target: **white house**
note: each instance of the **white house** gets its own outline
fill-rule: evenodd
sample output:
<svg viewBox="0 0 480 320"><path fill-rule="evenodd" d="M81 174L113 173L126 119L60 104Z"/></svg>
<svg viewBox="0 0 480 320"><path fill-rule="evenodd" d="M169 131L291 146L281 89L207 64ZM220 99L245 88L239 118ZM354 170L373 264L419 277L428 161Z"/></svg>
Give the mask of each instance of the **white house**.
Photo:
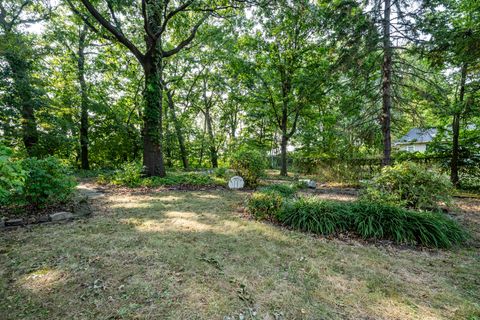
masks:
<svg viewBox="0 0 480 320"><path fill-rule="evenodd" d="M433 128L427 129L413 128L405 135L396 141L394 145L398 150L410 152L425 152L429 143L431 143L437 134L437 129Z"/></svg>

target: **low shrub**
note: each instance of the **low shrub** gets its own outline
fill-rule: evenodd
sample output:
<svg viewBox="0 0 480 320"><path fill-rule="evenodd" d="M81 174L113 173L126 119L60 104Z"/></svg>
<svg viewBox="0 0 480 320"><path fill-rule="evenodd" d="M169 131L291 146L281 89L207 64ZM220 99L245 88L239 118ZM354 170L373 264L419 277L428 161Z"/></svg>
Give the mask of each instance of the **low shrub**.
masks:
<svg viewBox="0 0 480 320"><path fill-rule="evenodd" d="M231 160L231 165L235 172L244 179L246 186L253 188L255 188L258 184L259 179L264 175L265 165L265 158L263 154L257 150L253 149L250 149L246 147L242 147L236 152L232 155Z"/></svg>
<svg viewBox="0 0 480 320"><path fill-rule="evenodd" d="M289 198L293 197L297 191L298 189L297 185L291 184L273 184L260 188L259 191L262 192L274 192L278 193L284 197Z"/></svg>
<svg viewBox="0 0 480 320"><path fill-rule="evenodd" d="M30 158L25 159L21 162L21 166L26 172L26 180L22 191L14 197L22 204L28 204L39 207L67 202L73 194L76 183L74 178L67 167L54 157L49 157L44 159Z"/></svg>
<svg viewBox="0 0 480 320"><path fill-rule="evenodd" d="M13 200L11 195L17 194L21 194L23 190L24 185L26 178L26 172L22 168L19 162L14 161L13 157L13 153L11 149L4 146L0 144L0 205L6 205L10 204Z"/></svg>
<svg viewBox="0 0 480 320"><path fill-rule="evenodd" d="M337 202L321 200L311 197L303 197L294 201L288 202L282 212L279 220L284 224L300 230L324 235L328 235L347 230L350 226L350 222L351 220L349 208L348 206Z"/></svg>
<svg viewBox="0 0 480 320"><path fill-rule="evenodd" d="M223 167L219 167L214 169L214 176L220 178L225 178L227 177L228 169Z"/></svg>
<svg viewBox="0 0 480 320"><path fill-rule="evenodd" d="M265 192L254 192L247 202L247 210L257 219L261 220L265 219L269 220L273 220L277 219L282 209L284 203L284 199L281 194L276 192L269 191Z"/></svg>
<svg viewBox="0 0 480 320"><path fill-rule="evenodd" d="M353 221L354 231L364 238L384 239L388 239L400 244L417 244L428 246L447 248L460 243L466 240L467 235L457 222L445 215L439 212L418 212L384 204L374 203L370 203L363 201L350 204L351 213Z"/></svg>
<svg viewBox="0 0 480 320"><path fill-rule="evenodd" d="M448 177L446 175L437 173L412 162L403 162L393 166L389 166L382 169L381 173L375 176L366 186L361 195L361 199L373 202L377 202L404 207L416 209L424 209L429 210L438 208L439 202L450 203L453 189Z"/></svg>
<svg viewBox="0 0 480 320"><path fill-rule="evenodd" d="M130 187L136 187L141 185L142 181L143 167L140 163L134 161L132 162L127 162L121 165L120 169L116 170L110 182L116 185L122 185ZM102 179L108 179L107 177L103 176Z"/></svg>

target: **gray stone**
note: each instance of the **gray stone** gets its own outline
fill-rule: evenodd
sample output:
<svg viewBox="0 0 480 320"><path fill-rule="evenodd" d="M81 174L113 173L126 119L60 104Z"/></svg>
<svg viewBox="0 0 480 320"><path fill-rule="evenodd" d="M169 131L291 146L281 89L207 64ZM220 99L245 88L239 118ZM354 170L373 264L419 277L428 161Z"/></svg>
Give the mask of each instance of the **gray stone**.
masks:
<svg viewBox="0 0 480 320"><path fill-rule="evenodd" d="M39 216L36 221L38 223L42 223L49 222L50 220L50 219L49 215L41 215L43 216Z"/></svg>
<svg viewBox="0 0 480 320"><path fill-rule="evenodd" d="M20 218L18 219L10 219L5 221L5 226L20 226L24 225L24 220Z"/></svg>
<svg viewBox="0 0 480 320"><path fill-rule="evenodd" d="M242 189L244 186L244 181L242 177L239 176L235 176L231 178L228 184L228 187L231 189Z"/></svg>
<svg viewBox="0 0 480 320"><path fill-rule="evenodd" d="M51 220L51 221L55 222L56 221L61 221L66 220L73 219L73 213L69 212L56 212L58 213L51 214L49 215Z"/></svg>
<svg viewBox="0 0 480 320"><path fill-rule="evenodd" d="M87 198L84 198L82 199L73 205L73 213L78 216L89 216L92 212L92 210L89 203Z"/></svg>
<svg viewBox="0 0 480 320"><path fill-rule="evenodd" d="M5 227L5 223L4 219L0 219L0 229Z"/></svg>

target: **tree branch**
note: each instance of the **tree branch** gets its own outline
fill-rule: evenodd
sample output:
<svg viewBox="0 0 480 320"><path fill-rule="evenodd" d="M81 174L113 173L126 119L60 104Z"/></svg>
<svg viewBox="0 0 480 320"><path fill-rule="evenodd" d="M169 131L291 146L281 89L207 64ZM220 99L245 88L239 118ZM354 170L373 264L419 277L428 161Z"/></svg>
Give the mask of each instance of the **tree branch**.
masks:
<svg viewBox="0 0 480 320"><path fill-rule="evenodd" d="M189 36L189 37L184 40L172 50L164 51L162 49L162 56L164 57L168 57L173 55L177 53L182 49L188 45L194 38L198 29L203 22L210 16L210 13L207 13L201 18L193 28ZM80 0L83 1L88 1L86 0Z"/></svg>
<svg viewBox="0 0 480 320"><path fill-rule="evenodd" d="M129 40L116 28L99 13L89 0L80 0L85 7L96 20L106 29L121 43L131 51L133 55L137 58L142 65L144 64L144 59L145 57L135 45Z"/></svg>

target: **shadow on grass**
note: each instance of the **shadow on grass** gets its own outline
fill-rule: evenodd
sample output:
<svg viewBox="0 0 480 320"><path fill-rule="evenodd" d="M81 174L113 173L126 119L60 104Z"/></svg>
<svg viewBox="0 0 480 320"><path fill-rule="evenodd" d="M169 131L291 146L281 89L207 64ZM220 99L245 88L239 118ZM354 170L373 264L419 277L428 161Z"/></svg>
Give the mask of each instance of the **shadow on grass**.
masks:
<svg viewBox="0 0 480 320"><path fill-rule="evenodd" d="M0 299L0 313L6 315L6 319L105 319L109 318L184 319L221 319L225 316L239 316L253 309L260 315L286 319L351 318L446 318L473 314L479 308L475 303L475 264L479 259L474 257L440 253L436 255L414 251L390 252L381 248L350 245L340 242L317 239L301 233L283 230L267 224L241 219L235 212L245 196L239 193L219 191L215 192L166 192L143 195L110 195L100 203L110 209L106 214L97 213L91 220L80 221L60 227L40 226L33 229L13 232L6 236L7 247L1 263L1 292L5 299ZM441 261L445 260L458 267L458 259L462 259L462 271ZM448 270L456 270L457 274L450 274ZM471 287L466 289L463 285L468 282Z"/></svg>

